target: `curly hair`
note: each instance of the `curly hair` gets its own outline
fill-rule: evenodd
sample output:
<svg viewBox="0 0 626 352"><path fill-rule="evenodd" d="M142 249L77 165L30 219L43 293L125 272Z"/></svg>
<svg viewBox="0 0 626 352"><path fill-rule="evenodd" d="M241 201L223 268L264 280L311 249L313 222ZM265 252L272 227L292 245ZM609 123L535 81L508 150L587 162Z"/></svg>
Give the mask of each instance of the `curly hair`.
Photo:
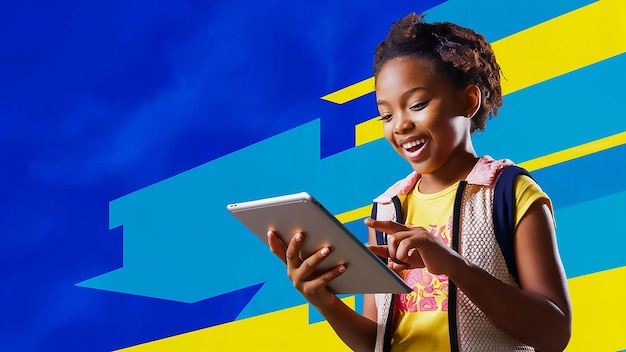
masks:
<svg viewBox="0 0 626 352"><path fill-rule="evenodd" d="M491 116L496 116L499 108L502 104L502 95L500 81L500 69L492 49L483 36L470 29L447 22L440 22L426 23L422 21L424 16L412 13L393 24L386 38L377 46L374 57L374 76L376 77L385 63L394 58L401 57L415 57L428 59L434 64L438 73L448 75L457 87L462 88L472 84L478 86L482 95L482 104L478 111L472 118L471 131L484 130L487 119Z"/></svg>

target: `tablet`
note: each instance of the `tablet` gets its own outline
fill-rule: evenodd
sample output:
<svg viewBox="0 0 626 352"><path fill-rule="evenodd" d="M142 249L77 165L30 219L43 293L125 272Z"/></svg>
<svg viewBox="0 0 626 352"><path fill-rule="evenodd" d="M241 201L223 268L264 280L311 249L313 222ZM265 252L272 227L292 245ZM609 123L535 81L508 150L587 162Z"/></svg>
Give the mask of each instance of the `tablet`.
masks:
<svg viewBox="0 0 626 352"><path fill-rule="evenodd" d="M305 258L325 246L331 248L331 253L322 261L318 267L320 271L326 271L343 263L348 268L344 273L329 283L328 287L332 292L340 294L387 293L407 293L412 290L396 273L387 267L386 263L374 254L320 203L307 192L226 205L228 210L233 215L261 240L267 244L267 230L275 230L286 245L295 232L301 232L306 234L301 252Z"/></svg>

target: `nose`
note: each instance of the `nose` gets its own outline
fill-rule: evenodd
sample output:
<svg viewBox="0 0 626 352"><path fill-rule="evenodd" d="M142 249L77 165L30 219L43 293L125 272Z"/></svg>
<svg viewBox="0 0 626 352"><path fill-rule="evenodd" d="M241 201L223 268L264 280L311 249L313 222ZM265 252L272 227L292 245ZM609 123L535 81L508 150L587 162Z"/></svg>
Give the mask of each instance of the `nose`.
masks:
<svg viewBox="0 0 626 352"><path fill-rule="evenodd" d="M404 134L411 130L415 125L411 118L410 118L409 114L404 113L400 113L395 115L393 120L394 124L393 128L393 132L397 134Z"/></svg>

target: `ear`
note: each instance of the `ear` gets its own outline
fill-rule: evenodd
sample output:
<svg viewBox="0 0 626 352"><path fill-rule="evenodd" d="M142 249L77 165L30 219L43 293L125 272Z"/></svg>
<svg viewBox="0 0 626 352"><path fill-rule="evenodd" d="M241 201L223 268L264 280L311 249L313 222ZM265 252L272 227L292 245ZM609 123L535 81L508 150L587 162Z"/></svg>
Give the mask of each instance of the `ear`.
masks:
<svg viewBox="0 0 626 352"><path fill-rule="evenodd" d="M480 89L476 84L471 84L467 86L463 90L465 104L464 105L464 116L469 118L473 118L475 114L479 111L482 101L482 94Z"/></svg>

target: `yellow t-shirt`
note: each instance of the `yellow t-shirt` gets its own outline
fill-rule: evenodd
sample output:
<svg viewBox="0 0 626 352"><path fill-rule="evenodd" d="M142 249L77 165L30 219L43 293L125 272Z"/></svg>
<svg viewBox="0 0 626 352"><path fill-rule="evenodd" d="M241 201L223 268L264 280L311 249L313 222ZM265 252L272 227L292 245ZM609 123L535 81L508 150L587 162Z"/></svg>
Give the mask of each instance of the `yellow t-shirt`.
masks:
<svg viewBox="0 0 626 352"><path fill-rule="evenodd" d="M399 313L395 321L396 325L392 340L392 351L450 351L448 323L448 278L444 275L431 275L425 268L402 271L401 276L413 289L411 293L398 295L397 300ZM408 194L402 209L405 216L405 225L413 227L423 227L439 238L450 247L452 239L452 215L455 196L458 184L453 185L437 193L425 194L418 191L419 180L412 193ZM551 205L548 197L532 179L526 176L517 177L515 182L516 206L517 211L515 220L516 226L528 209L537 199L545 199L551 209Z"/></svg>

